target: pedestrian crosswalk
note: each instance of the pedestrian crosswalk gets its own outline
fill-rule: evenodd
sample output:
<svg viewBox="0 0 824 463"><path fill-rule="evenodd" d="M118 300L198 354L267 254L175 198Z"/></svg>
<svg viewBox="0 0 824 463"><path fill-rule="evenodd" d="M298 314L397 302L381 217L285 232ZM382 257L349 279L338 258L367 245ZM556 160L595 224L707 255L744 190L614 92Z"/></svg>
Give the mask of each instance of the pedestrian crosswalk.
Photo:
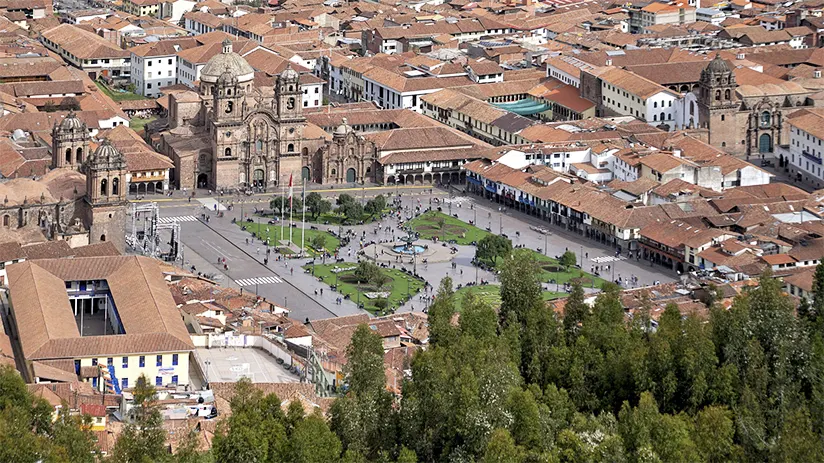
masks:
<svg viewBox="0 0 824 463"><path fill-rule="evenodd" d="M625 256L621 255L622 256L602 256L591 258L592 262L600 264L626 260Z"/></svg>
<svg viewBox="0 0 824 463"><path fill-rule="evenodd" d="M284 281L278 277L272 276L266 276L264 277L258 277L250 278L235 280L238 285L242 287L247 286L282 283Z"/></svg>
<svg viewBox="0 0 824 463"><path fill-rule="evenodd" d="M159 223L171 223L175 221L180 222L193 222L198 220L197 217L189 215L190 216L182 216L164 217L160 217L158 220Z"/></svg>

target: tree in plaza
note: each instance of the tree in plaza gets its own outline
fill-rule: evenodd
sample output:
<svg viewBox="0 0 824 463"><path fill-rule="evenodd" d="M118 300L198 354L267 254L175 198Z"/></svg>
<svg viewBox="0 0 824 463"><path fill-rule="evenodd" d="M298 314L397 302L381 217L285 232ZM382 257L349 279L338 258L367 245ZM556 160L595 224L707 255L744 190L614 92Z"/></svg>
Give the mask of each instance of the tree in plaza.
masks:
<svg viewBox="0 0 824 463"><path fill-rule="evenodd" d="M381 290L394 280L387 274L382 271L378 267L378 271L373 273L370 283L375 286L376 289Z"/></svg>
<svg viewBox="0 0 824 463"><path fill-rule="evenodd" d="M331 202L325 199L317 192L310 192L305 199L305 205L313 220L315 220L321 215L330 212L332 208Z"/></svg>
<svg viewBox="0 0 824 463"><path fill-rule="evenodd" d="M560 258L559 263L561 265L567 270L572 266L576 265L577 261L577 257L574 252L570 251L566 251Z"/></svg>
<svg viewBox="0 0 824 463"><path fill-rule="evenodd" d="M355 223L363 219L364 213L364 208L360 203L353 201L341 205L338 209L339 213L344 216L345 222L351 223Z"/></svg>
<svg viewBox="0 0 824 463"><path fill-rule="evenodd" d="M379 278L379 274L382 273L379 266L368 260L362 260L358 265L354 272L354 275L360 284L373 282Z"/></svg>
<svg viewBox="0 0 824 463"><path fill-rule="evenodd" d="M371 218L383 212L386 207L386 200L383 195L379 195L371 199L367 202L364 208L365 213Z"/></svg>
<svg viewBox="0 0 824 463"><path fill-rule="evenodd" d="M324 249L326 245L326 236L322 233L316 233L309 241L310 246L314 249L320 251Z"/></svg>
<svg viewBox="0 0 824 463"><path fill-rule="evenodd" d="M141 374L137 381L133 390L134 402L131 420L125 427L117 441L113 450L114 456L113 460L118 463L127 463L151 461L156 462L168 460L169 455L166 446L165 440L166 432L162 427L163 419L156 403L156 390L148 381L145 375Z"/></svg>
<svg viewBox="0 0 824 463"><path fill-rule="evenodd" d="M396 417L394 412L392 394L386 390L386 379L384 369L384 353L382 339L365 324L357 326L347 350L347 362L345 372L348 390L345 396L336 401L330 412L332 429L340 439L345 450L356 452L374 461L379 455L394 451L396 440Z"/></svg>
<svg viewBox="0 0 824 463"><path fill-rule="evenodd" d="M272 209L275 214L278 215L285 211L288 211L289 205L288 198L281 196L273 196L270 200L269 205L270 209Z"/></svg>
<svg viewBox="0 0 824 463"><path fill-rule="evenodd" d="M445 226L446 221L446 217L441 214L436 214L432 221L436 226L439 230L443 230Z"/></svg>
<svg viewBox="0 0 824 463"><path fill-rule="evenodd" d="M338 197L336 201L336 205L341 206L345 205L346 204L357 202L355 198L353 196L346 193L341 193Z"/></svg>
<svg viewBox="0 0 824 463"><path fill-rule="evenodd" d="M488 234L477 243L475 256L476 260L489 263L491 265L495 265L499 259L509 256L512 252L512 244L510 240L499 235L492 234Z"/></svg>

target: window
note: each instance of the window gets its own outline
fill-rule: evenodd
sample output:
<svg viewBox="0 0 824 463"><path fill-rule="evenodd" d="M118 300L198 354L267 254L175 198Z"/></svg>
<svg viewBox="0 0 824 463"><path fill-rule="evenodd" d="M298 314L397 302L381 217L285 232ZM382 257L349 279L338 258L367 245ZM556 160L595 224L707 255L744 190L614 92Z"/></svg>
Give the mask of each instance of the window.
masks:
<svg viewBox="0 0 824 463"><path fill-rule="evenodd" d="M106 180L105 178L101 180L100 187L100 193L103 197L108 195L108 189L107 178Z"/></svg>
<svg viewBox="0 0 824 463"><path fill-rule="evenodd" d="M726 91L725 89L725 98L726 100L730 100L731 98L731 92L728 88Z"/></svg>
<svg viewBox="0 0 824 463"><path fill-rule="evenodd" d="M152 61L150 60L147 61L147 66L150 67L152 66Z"/></svg>
<svg viewBox="0 0 824 463"><path fill-rule="evenodd" d="M122 378L121 381L121 389L125 389L129 387L128 384L128 378Z"/></svg>
<svg viewBox="0 0 824 463"><path fill-rule="evenodd" d="M177 385L178 381L178 375L173 375L172 378L172 384L173 384Z"/></svg>
<svg viewBox="0 0 824 463"><path fill-rule="evenodd" d="M294 152L294 145L290 143L290 144L287 145L287 152Z"/></svg>
<svg viewBox="0 0 824 463"><path fill-rule="evenodd" d="M168 59L168 64L171 65L172 63L172 59L170 59L172 58Z"/></svg>
<svg viewBox="0 0 824 463"><path fill-rule="evenodd" d="M98 379L97 377L93 377L92 380L92 384L95 389L98 387Z"/></svg>
<svg viewBox="0 0 824 463"><path fill-rule="evenodd" d="M162 378L161 376L157 376L155 379L155 386L162 386L163 384Z"/></svg>
<svg viewBox="0 0 824 463"><path fill-rule="evenodd" d="M124 357L126 356L122 357L122 368L126 369L127 367L128 369L128 357Z"/></svg>
<svg viewBox="0 0 824 463"><path fill-rule="evenodd" d="M141 355L140 357L139 355L139 367L141 367L141 368L145 367L145 356Z"/></svg>
<svg viewBox="0 0 824 463"><path fill-rule="evenodd" d="M109 357L111 358L107 358L107 365L113 365L113 358Z"/></svg>
<svg viewBox="0 0 824 463"><path fill-rule="evenodd" d="M770 125L771 121L771 115L768 111L764 111L761 115L761 119L760 117L762 127L763 126L767 126Z"/></svg>
<svg viewBox="0 0 824 463"><path fill-rule="evenodd" d="M715 100L718 101L722 100L721 99L721 92L720 90L716 90L715 96Z"/></svg>
<svg viewBox="0 0 824 463"><path fill-rule="evenodd" d="M162 355L157 355L156 360L156 366L158 366L158 367L162 366Z"/></svg>
<svg viewBox="0 0 824 463"><path fill-rule="evenodd" d="M177 366L178 364L178 354L173 354L172 359L172 364L173 366Z"/></svg>
<svg viewBox="0 0 824 463"><path fill-rule="evenodd" d="M9 215L4 215L3 218L3 226L8 227L10 223L10 219Z"/></svg>
<svg viewBox="0 0 824 463"><path fill-rule="evenodd" d="M654 102L654 108L657 108L658 107L658 103L656 102Z"/></svg>
<svg viewBox="0 0 824 463"><path fill-rule="evenodd" d="M227 147L224 152L225 156L229 157L230 156L232 155L231 148Z"/></svg>
<svg viewBox="0 0 824 463"><path fill-rule="evenodd" d="M725 115L721 115L721 121L725 121Z"/></svg>
<svg viewBox="0 0 824 463"><path fill-rule="evenodd" d="M92 360L92 366L97 366L98 364L98 359L94 358Z"/></svg>
<svg viewBox="0 0 824 463"><path fill-rule="evenodd" d="M119 180L116 176L112 181L112 194L114 195L118 195L119 193Z"/></svg>
<svg viewBox="0 0 824 463"><path fill-rule="evenodd" d="M152 84L150 83L147 84L147 89L151 89L152 88Z"/></svg>

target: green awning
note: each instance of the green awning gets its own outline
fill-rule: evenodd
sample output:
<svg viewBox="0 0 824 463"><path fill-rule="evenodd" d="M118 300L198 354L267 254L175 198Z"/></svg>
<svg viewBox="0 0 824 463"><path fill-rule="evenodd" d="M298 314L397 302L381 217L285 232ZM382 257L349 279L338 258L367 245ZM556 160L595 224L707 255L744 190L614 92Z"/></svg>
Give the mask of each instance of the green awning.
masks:
<svg viewBox="0 0 824 463"><path fill-rule="evenodd" d="M542 113L550 108L548 104L529 99L524 99L514 102L494 103L494 105L502 109L519 115L526 116Z"/></svg>

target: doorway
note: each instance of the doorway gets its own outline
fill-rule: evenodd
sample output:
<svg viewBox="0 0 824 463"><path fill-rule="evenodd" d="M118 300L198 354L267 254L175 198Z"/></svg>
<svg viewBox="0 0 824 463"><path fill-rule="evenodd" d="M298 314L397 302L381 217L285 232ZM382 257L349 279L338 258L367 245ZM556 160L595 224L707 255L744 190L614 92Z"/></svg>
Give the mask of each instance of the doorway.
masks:
<svg viewBox="0 0 824 463"><path fill-rule="evenodd" d="M197 188L206 188L208 184L208 175L204 173L202 173L197 176Z"/></svg>
<svg viewBox="0 0 824 463"><path fill-rule="evenodd" d="M356 178L356 173L354 168L349 168L346 173L346 182L350 183L354 183Z"/></svg>
<svg viewBox="0 0 824 463"><path fill-rule="evenodd" d="M768 134L762 134L759 138L759 153L769 153L773 151L772 142L772 137Z"/></svg>

